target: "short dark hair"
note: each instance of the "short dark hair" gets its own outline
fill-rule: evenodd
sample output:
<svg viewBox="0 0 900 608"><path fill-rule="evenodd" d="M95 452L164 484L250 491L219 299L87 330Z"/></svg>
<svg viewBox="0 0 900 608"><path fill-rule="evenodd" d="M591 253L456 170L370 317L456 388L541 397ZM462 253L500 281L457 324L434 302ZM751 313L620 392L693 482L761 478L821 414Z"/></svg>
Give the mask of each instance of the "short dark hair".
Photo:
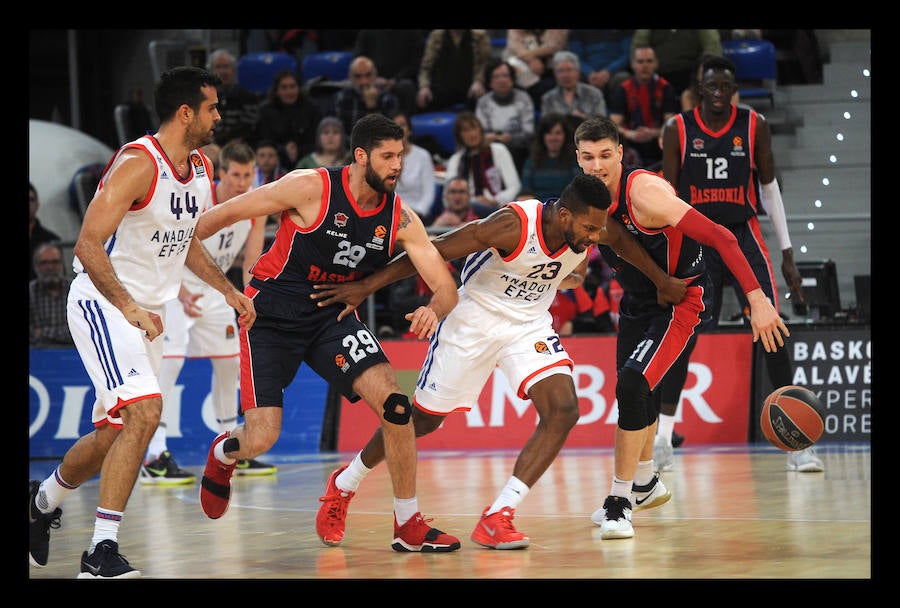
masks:
<svg viewBox="0 0 900 608"><path fill-rule="evenodd" d="M197 112L205 98L201 88L208 86L216 87L222 84L221 79L202 68L190 66L179 66L166 71L161 76L155 88L155 109L160 122L165 122L172 118L177 110L182 105L187 105Z"/></svg>
<svg viewBox="0 0 900 608"><path fill-rule="evenodd" d="M592 116L579 124L575 131L575 143L577 147L581 141L599 141L605 139L612 139L617 145L620 143L618 126L609 118L605 116Z"/></svg>
<svg viewBox="0 0 900 608"><path fill-rule="evenodd" d="M573 214L578 215L586 213L589 207L605 210L611 205L611 194L602 180L592 175L586 174L575 175L571 182L564 188L560 196L559 204L569 209Z"/></svg>
<svg viewBox="0 0 900 608"><path fill-rule="evenodd" d="M701 65L701 78L704 73L709 70L726 70L730 71L732 75L736 75L736 65L729 59L723 56L709 55L704 58L704 59Z"/></svg>
<svg viewBox="0 0 900 608"><path fill-rule="evenodd" d="M356 121L351 132L351 151L358 147L363 149L368 154L384 140L403 140L404 131L401 126L383 114L377 112L368 114Z"/></svg>

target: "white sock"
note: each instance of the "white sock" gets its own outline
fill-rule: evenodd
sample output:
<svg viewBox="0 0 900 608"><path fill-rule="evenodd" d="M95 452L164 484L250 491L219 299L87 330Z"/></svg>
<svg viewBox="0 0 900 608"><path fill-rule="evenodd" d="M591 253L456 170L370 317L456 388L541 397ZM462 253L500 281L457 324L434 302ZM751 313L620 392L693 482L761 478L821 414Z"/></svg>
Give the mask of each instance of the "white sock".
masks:
<svg viewBox="0 0 900 608"><path fill-rule="evenodd" d="M615 476L614 477L610 494L613 496L624 497L631 501L633 480L622 480Z"/></svg>
<svg viewBox="0 0 900 608"><path fill-rule="evenodd" d="M227 465L229 465L237 461L236 459L230 458L225 455L224 448L224 443L228 440L226 439L216 444L213 451L216 458L221 462Z"/></svg>
<svg viewBox="0 0 900 608"><path fill-rule="evenodd" d="M394 497L394 511L398 526L402 526L419 511L417 504L417 497L403 499Z"/></svg>
<svg viewBox="0 0 900 608"><path fill-rule="evenodd" d="M356 492L360 483L373 469L366 467L361 460L361 451L354 458L345 470L340 473L335 480L335 483L338 488L349 492Z"/></svg>
<svg viewBox="0 0 900 608"><path fill-rule="evenodd" d="M55 510L68 495L77 488L64 481L59 474L59 467L56 468L50 476L43 481L40 486L36 497L35 504L42 513L50 513Z"/></svg>
<svg viewBox="0 0 900 608"><path fill-rule="evenodd" d="M526 484L512 475L501 493L488 510L487 515L500 511L503 507L517 508L518 506L528 493L530 489Z"/></svg>
<svg viewBox="0 0 900 608"><path fill-rule="evenodd" d="M671 446L672 433L674 429L675 417L674 415L659 414L658 419L657 435L660 436L665 437Z"/></svg>
<svg viewBox="0 0 900 608"><path fill-rule="evenodd" d="M645 461L639 461L634 481L634 483L640 486L648 484L653 478L654 473L653 468L654 461L652 459Z"/></svg>
<svg viewBox="0 0 900 608"><path fill-rule="evenodd" d="M121 512L105 509L98 508L97 508L94 531L89 550L89 554L93 552L95 546L100 542L108 539L117 542L117 533L124 514Z"/></svg>

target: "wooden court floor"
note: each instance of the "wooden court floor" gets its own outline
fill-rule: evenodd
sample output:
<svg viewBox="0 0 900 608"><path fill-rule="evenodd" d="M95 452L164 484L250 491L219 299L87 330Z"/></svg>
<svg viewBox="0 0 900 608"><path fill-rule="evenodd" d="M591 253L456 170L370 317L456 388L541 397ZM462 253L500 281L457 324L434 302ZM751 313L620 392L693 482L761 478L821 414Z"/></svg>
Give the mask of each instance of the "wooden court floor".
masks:
<svg viewBox="0 0 900 608"><path fill-rule="evenodd" d="M515 526L532 538L529 549L500 551L483 548L468 539L481 513L510 477L516 453L508 451L419 452L418 501L424 516L435 518L433 525L460 538L463 548L450 554L405 554L392 551L392 504L388 471L383 465L370 474L351 503L346 538L340 547L325 547L315 534L314 522L325 480L338 462L338 455L308 455L281 461L275 477L234 478L231 508L220 520L207 520L198 503L199 484L177 488L135 486L119 535L120 550L148 579L354 579L376 581L423 579L872 579L872 451L868 444L825 444L817 449L827 468L824 473L786 472L784 453L767 446L685 446L676 450L675 469L662 475L674 497L662 507L634 514L635 538L603 541L589 517L609 493L613 462L612 449L565 449L518 508ZM95 478L65 500L61 528L51 532L50 563L44 569L28 568L28 581L75 578L92 533L99 483ZM39 460L30 462L31 478L45 477L57 463ZM181 463L199 475L202 463ZM341 454L343 464L353 454Z"/></svg>

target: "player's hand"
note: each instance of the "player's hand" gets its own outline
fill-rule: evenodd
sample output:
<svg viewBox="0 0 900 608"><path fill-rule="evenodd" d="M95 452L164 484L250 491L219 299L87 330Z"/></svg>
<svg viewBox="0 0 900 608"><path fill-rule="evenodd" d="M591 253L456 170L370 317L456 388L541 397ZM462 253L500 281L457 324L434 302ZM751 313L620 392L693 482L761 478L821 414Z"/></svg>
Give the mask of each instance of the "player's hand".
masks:
<svg viewBox="0 0 900 608"><path fill-rule="evenodd" d="M687 289L687 283L682 279L670 276L668 276L662 285L657 285L657 300L659 305L664 308L669 306L678 304L684 299Z"/></svg>
<svg viewBox="0 0 900 608"><path fill-rule="evenodd" d="M196 302L202 295L202 293L191 293L184 290L187 294L183 297L179 296L179 299L182 304L185 314L190 317L201 317L203 308Z"/></svg>
<svg viewBox="0 0 900 608"><path fill-rule="evenodd" d="M413 312L405 314L405 319L410 321L410 326L409 331L414 334L420 339L430 339L436 330L438 323L438 317L434 310L426 306L420 306Z"/></svg>
<svg viewBox="0 0 900 608"><path fill-rule="evenodd" d="M246 330L250 329L254 323L256 318L256 314L255 307L251 299L236 289L232 289L226 296L226 302L238 312L238 321L242 328Z"/></svg>
<svg viewBox="0 0 900 608"><path fill-rule="evenodd" d="M131 325L143 331L148 340L152 341L163 332L163 325L161 317L157 314L146 310L139 307L136 303L132 301L122 309L122 313Z"/></svg>
<svg viewBox="0 0 900 608"><path fill-rule="evenodd" d="M792 257L784 256L781 267L782 273L791 294L791 302L803 302L802 277Z"/></svg>
<svg viewBox="0 0 900 608"><path fill-rule="evenodd" d="M314 285L315 292L310 294L310 298L317 301L317 306L321 308L336 304L345 304L344 309L338 314L337 321L341 320L355 310L366 298L369 294L367 289L360 285L360 280L343 283L327 283Z"/></svg>
<svg viewBox="0 0 900 608"><path fill-rule="evenodd" d="M769 300L759 288L747 294L751 307L750 321L753 333L753 342L761 341L766 352L774 352L780 347L784 346L784 337L788 337L790 333L786 325Z"/></svg>

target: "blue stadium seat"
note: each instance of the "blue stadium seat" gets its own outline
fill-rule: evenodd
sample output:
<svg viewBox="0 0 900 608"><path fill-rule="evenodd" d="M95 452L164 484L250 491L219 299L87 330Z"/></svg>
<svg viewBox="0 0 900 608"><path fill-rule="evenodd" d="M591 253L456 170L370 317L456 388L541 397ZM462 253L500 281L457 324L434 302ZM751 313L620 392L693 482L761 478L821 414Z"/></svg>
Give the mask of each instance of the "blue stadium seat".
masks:
<svg viewBox="0 0 900 608"><path fill-rule="evenodd" d="M738 85L741 102L757 99L767 99L774 108L774 96L777 79L777 67L775 47L771 41L765 40L728 40L722 42L723 55L734 63L736 68L736 80Z"/></svg>
<svg viewBox="0 0 900 608"><path fill-rule="evenodd" d="M282 52L255 52L242 55L237 62L237 80L240 85L260 95L267 93L271 86L277 72L285 68L290 69L296 73L297 65L295 58L290 54Z"/></svg>
<svg viewBox="0 0 900 608"><path fill-rule="evenodd" d="M453 134L453 127L456 116L456 112L431 112L412 115L410 119L412 130L416 137L432 136L440 148L441 156L449 157L456 149L456 143Z"/></svg>
<svg viewBox="0 0 900 608"><path fill-rule="evenodd" d="M349 66L353 58L353 53L349 51L324 51L309 54L304 57L301 68L303 81L304 84L312 80L320 77L325 80L335 82L343 81L348 79Z"/></svg>

